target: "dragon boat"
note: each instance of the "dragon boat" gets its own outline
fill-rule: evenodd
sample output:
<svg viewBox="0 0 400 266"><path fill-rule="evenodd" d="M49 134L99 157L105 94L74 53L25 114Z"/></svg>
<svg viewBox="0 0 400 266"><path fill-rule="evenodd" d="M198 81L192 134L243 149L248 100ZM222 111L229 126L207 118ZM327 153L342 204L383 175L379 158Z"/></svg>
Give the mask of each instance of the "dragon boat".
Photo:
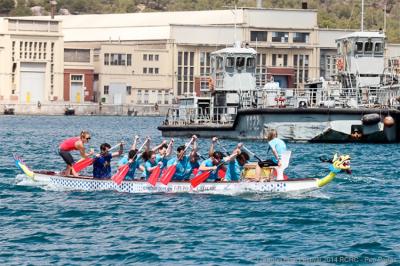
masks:
<svg viewBox="0 0 400 266"><path fill-rule="evenodd" d="M16 176L18 180L27 181L23 184L39 186L47 186L54 189L63 190L92 191L114 191L130 193L193 193L216 194L234 195L246 193L286 193L301 194L319 189L331 182L339 172L350 172L350 155L336 155L330 161L329 172L324 178L297 178L282 180L269 180L273 172L273 168L264 167L261 172L261 178L255 179L255 164L250 164L246 165L242 173L242 177L240 181L232 182L205 182L193 188L189 181L173 181L166 185L159 183L153 186L144 180L125 180L119 186L110 179L96 179L91 177L79 176L81 177L64 176L57 172L51 171L33 171L27 167L21 158L15 157L15 162L18 168L22 169L23 173Z"/></svg>

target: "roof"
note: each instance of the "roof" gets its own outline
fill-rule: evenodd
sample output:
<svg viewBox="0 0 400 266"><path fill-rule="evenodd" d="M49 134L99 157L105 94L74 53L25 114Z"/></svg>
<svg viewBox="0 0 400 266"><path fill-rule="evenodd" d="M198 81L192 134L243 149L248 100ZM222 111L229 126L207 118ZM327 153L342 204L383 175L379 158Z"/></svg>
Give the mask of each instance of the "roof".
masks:
<svg viewBox="0 0 400 266"><path fill-rule="evenodd" d="M239 47L238 48L236 44L234 47L228 47L214 52L211 54L224 54L222 53L231 54L239 54L237 53L246 54L257 54L256 50L252 48Z"/></svg>
<svg viewBox="0 0 400 266"><path fill-rule="evenodd" d="M353 38L365 37L366 38L385 38L385 35L383 33L379 32L362 32L358 31L349 34L337 39L338 40Z"/></svg>
<svg viewBox="0 0 400 266"><path fill-rule="evenodd" d="M213 24L218 25L226 24L243 23L243 10L210 10L205 11L192 11L170 12L157 12L137 13L115 14L97 14L79 15L57 16L55 18L63 20L63 29L74 28L92 28L96 27L100 28L123 27L146 26L164 26L172 24L207 25Z"/></svg>

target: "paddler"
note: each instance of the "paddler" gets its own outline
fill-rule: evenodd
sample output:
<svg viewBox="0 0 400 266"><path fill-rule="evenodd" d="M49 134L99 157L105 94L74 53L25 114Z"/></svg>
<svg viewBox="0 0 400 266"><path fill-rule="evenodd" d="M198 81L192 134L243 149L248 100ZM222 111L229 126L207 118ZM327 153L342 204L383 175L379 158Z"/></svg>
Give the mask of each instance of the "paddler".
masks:
<svg viewBox="0 0 400 266"><path fill-rule="evenodd" d="M167 141L165 140L159 145L155 147L152 149L154 152L158 152L156 155L156 163L162 162L161 169L165 167L167 165L168 161L168 157L171 155L173 146L174 140L175 139L171 138L169 143L167 146Z"/></svg>
<svg viewBox="0 0 400 266"><path fill-rule="evenodd" d="M168 160L167 167L169 167L176 164L176 170L172 178L172 180L178 181L189 180L192 173L194 169L199 167L197 151L198 149L197 140L197 136L193 134L192 139L192 150L189 155L185 155L184 153L186 146L182 145L177 148L177 156Z"/></svg>
<svg viewBox="0 0 400 266"><path fill-rule="evenodd" d="M220 180L220 177L218 176L218 172L221 168L225 162L229 162L230 161L237 156L237 153L233 153L229 156L223 157L223 154L219 151L214 151L214 149L215 143L219 140L215 137L212 139L212 143L209 150L210 156L208 159L202 162L199 168L199 171L197 175L199 175L203 172L212 170L208 178L207 177L207 181L216 181Z"/></svg>
<svg viewBox="0 0 400 266"><path fill-rule="evenodd" d="M227 169L225 175L225 176L222 180L227 182L232 181L239 181L240 177L245 165L249 159L249 155L245 152L240 150L243 146L243 143L239 143L235 149L232 153L233 154L237 154L236 157L232 157L228 164L227 165Z"/></svg>
<svg viewBox="0 0 400 266"><path fill-rule="evenodd" d="M112 158L115 157L120 156L123 152L123 144L121 141L119 151L111 153L109 151L110 147L111 148L110 144L106 143L101 144L100 149L100 153L96 155L96 156L93 163L93 178L106 179L112 178L111 177L111 165L110 163Z"/></svg>
<svg viewBox="0 0 400 266"><path fill-rule="evenodd" d="M136 148L138 140L139 140L139 136L136 135L134 138L134 141L127 156L125 156L119 160L118 165L119 166L125 165L125 164L129 163L129 170L125 178L125 180L130 180L134 179L136 170L137 169L141 170L143 173L144 169L144 165L143 167L144 162L142 158L142 154L138 154L139 150ZM150 139L148 136L145 141L146 142L144 145L145 151L143 152L147 152L149 148Z"/></svg>
<svg viewBox="0 0 400 266"><path fill-rule="evenodd" d="M155 152L151 150L152 151L147 152L147 155L149 159L145 162L144 167L145 172L144 170L142 177L143 178L147 180L150 176L153 170L158 166L162 167L163 163L162 161L157 162L156 159L157 156Z"/></svg>
<svg viewBox="0 0 400 266"><path fill-rule="evenodd" d="M68 175L79 176L72 167L74 160L70 152L74 150L75 150L79 151L82 158L86 158L93 154L95 152L92 150L88 153L85 152L85 149L84 144L88 143L88 142L91 138L90 133L87 131L82 131L79 136L66 139L59 145L59 154L65 162L67 165L65 172L64 170L64 175Z"/></svg>

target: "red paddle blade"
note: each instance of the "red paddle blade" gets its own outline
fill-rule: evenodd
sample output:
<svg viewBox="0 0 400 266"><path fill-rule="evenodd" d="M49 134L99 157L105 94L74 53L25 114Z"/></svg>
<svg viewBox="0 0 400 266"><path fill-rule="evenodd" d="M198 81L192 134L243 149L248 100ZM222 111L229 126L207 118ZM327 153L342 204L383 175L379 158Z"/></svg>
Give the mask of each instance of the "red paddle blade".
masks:
<svg viewBox="0 0 400 266"><path fill-rule="evenodd" d="M129 170L129 164L126 164L118 169L117 173L112 176L112 180L117 184L120 185L124 179L127 174Z"/></svg>
<svg viewBox="0 0 400 266"><path fill-rule="evenodd" d="M190 181L193 188L197 187L200 184L206 180L210 175L211 171L208 171L204 172L196 176Z"/></svg>
<svg viewBox="0 0 400 266"><path fill-rule="evenodd" d="M94 159L92 158L86 158L81 160L80 160L77 162L72 165L74 166L72 166L75 171L75 172L79 172L85 168L93 164Z"/></svg>
<svg viewBox="0 0 400 266"><path fill-rule="evenodd" d="M157 166L152 172L148 180L148 182L154 187L157 182L158 178L161 172L161 170L160 166Z"/></svg>
<svg viewBox="0 0 400 266"><path fill-rule="evenodd" d="M192 172L194 176L196 176L199 170L198 168L194 168Z"/></svg>
<svg viewBox="0 0 400 266"><path fill-rule="evenodd" d="M218 177L222 179L223 178L225 177L226 172L227 171L223 169L219 169L218 172Z"/></svg>
<svg viewBox="0 0 400 266"><path fill-rule="evenodd" d="M165 172L161 178L161 180L160 180L162 184L167 185L171 180L176 171L176 165L171 165Z"/></svg>

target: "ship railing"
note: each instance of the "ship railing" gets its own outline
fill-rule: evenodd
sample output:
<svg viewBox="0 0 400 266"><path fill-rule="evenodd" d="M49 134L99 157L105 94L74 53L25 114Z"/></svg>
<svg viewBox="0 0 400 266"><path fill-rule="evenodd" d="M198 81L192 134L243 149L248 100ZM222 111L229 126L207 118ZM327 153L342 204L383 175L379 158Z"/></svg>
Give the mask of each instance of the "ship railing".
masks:
<svg viewBox="0 0 400 266"><path fill-rule="evenodd" d="M163 125L173 125L177 126L192 125L203 125L212 124L227 125L232 124L236 116L237 111L237 107L216 107L211 109L202 107L189 107L181 108L178 107L174 108L170 108L168 112L165 120Z"/></svg>

